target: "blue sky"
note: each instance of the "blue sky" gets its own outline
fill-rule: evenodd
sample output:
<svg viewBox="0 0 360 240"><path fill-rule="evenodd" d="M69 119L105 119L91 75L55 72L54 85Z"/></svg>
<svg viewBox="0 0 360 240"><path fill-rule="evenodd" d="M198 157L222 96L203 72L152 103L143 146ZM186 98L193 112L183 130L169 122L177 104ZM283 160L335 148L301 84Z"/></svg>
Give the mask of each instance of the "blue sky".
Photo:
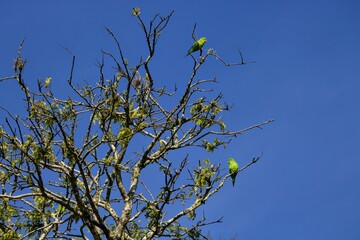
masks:
<svg viewBox="0 0 360 240"><path fill-rule="evenodd" d="M75 77L80 81L96 82L97 78L96 60L100 58L100 49L113 50L113 44L103 27L110 27L119 38L130 60L136 60L143 51L141 32L135 19L130 16L131 8L139 5L145 20L157 13L166 14L175 8L175 14L160 40L155 68L158 72L159 83L169 85L185 82L191 68L191 60L183 57L192 42L191 33L193 25L197 22L197 35L208 37L207 48L213 48L222 56L230 61L237 61L237 47L241 48L246 60L257 63L227 69L214 60L209 62L210 67L202 75L211 77L215 73L219 82L215 87L225 95L225 101L235 104L233 111L225 114L228 128L239 129L272 118L276 121L260 130L254 130L236 139L227 148L211 155L213 160L231 156L243 164L263 152L262 160L239 175L234 189L229 182L220 194L206 204L208 218L224 217L223 224L210 227L214 239L227 239L236 235L238 239L308 239L360 239L360 123L360 59L360 2L353 0L290 0L214 1L89 1L21 1L3 2L0 12L0 77L12 75L12 64L22 37L26 37L23 53L28 60L26 77L30 85L35 83L36 79L52 76L59 89L59 93L66 97L65 81L70 70L71 59L61 46L69 48L77 57ZM0 89L0 105L21 112L22 101L16 98L18 93L16 85L11 82L2 82Z"/></svg>

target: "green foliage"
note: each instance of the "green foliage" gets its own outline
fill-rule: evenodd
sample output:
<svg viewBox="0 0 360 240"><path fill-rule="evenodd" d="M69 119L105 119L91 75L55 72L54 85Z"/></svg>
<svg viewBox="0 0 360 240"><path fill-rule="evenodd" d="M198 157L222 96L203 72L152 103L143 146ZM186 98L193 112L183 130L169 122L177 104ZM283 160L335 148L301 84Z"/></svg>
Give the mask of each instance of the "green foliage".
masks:
<svg viewBox="0 0 360 240"><path fill-rule="evenodd" d="M119 131L118 136L119 142L120 142L122 146L126 146L130 140L133 134L131 129L126 127L124 128L123 128Z"/></svg>
<svg viewBox="0 0 360 240"><path fill-rule="evenodd" d="M45 79L45 83L44 86L45 88L49 88L51 83L52 78L50 77L49 77Z"/></svg>
<svg viewBox="0 0 360 240"><path fill-rule="evenodd" d="M16 232L16 231L9 229L11 230L2 230L0 227L0 240L12 240L21 238L21 235L17 233Z"/></svg>
<svg viewBox="0 0 360 240"><path fill-rule="evenodd" d="M215 165L211 164L210 160L208 159L204 159L202 164L197 167L197 170L194 171L196 175L195 176L195 186L198 186L203 188L207 186L210 186L212 182L211 179L211 178L216 172L216 170Z"/></svg>
<svg viewBox="0 0 360 240"><path fill-rule="evenodd" d="M16 232L16 231L10 228L1 227L2 226L1 224L8 222L9 223L13 221L11 220L13 217L18 215L18 211L16 207L16 206L10 204L8 200L6 199L0 199L0 236L0 240L5 240L16 239L20 237L21 235L17 233Z"/></svg>
<svg viewBox="0 0 360 240"><path fill-rule="evenodd" d="M0 206L0 217L1 221L3 221L7 220L7 219L17 215L18 211L16 207L10 204L8 200L6 199L1 199Z"/></svg>
<svg viewBox="0 0 360 240"><path fill-rule="evenodd" d="M217 138L215 138L211 144L208 140L202 140L202 145L206 150L208 152L214 152L217 147L221 145L223 145L224 149L226 147L226 143L223 141Z"/></svg>
<svg viewBox="0 0 360 240"><path fill-rule="evenodd" d="M146 230L141 228L141 221L139 220L140 221L130 223L129 226L130 237L132 237L134 239L143 239L147 232Z"/></svg>
<svg viewBox="0 0 360 240"><path fill-rule="evenodd" d="M60 215L61 215L66 211L66 207L62 205L59 205L56 210L56 212Z"/></svg>
<svg viewBox="0 0 360 240"><path fill-rule="evenodd" d="M138 7L134 8L132 11L132 15L135 16L139 16L141 12L140 8Z"/></svg>
<svg viewBox="0 0 360 240"><path fill-rule="evenodd" d="M207 101L206 102L204 97L202 97L197 100L192 106L190 110L190 114L192 115L192 118L196 125L197 125L201 128L208 128L214 125L215 124L219 126L221 131L225 131L226 127L225 123L220 119L217 119L218 114L222 112L223 110L227 108L227 106L223 106L217 101L220 99L214 99L208 102Z"/></svg>

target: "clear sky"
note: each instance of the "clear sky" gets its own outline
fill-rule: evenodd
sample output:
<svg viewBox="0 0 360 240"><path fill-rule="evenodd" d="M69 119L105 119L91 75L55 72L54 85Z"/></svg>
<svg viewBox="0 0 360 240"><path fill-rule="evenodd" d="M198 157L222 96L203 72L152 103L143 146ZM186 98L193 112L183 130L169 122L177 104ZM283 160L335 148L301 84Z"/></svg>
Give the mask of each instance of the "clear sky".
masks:
<svg viewBox="0 0 360 240"><path fill-rule="evenodd" d="M78 58L74 76L80 81L96 82L98 70L95 65L102 49L111 50L115 47L103 27L110 27L119 38L130 60L137 60L143 51L141 32L135 19L130 16L131 8L139 6L146 21L156 13L166 14L175 8L175 14L160 40L157 55L158 82L170 86L184 82L191 68L191 59L183 57L192 43L191 34L193 24L197 22L197 35L208 37L207 48L212 48L229 61L237 61L237 47L241 48L246 60L257 63L227 69L213 59L210 63L208 78L216 74L219 82L215 89L224 93L226 102L235 104L232 112L225 113L228 129L239 129L272 118L277 121L261 129L255 130L234 140L227 148L210 156L215 161L226 161L224 157L233 156L241 165L263 152L262 160L238 176L237 183L234 189L229 182L220 193L205 205L209 219L223 216L223 223L209 228L214 239L229 239L233 237L256 240L273 239L309 240L314 239L360 239L360 70L360 0L286 0L170 1L151 0L135 1L114 0L100 1L3 1L0 11L0 77L12 75L12 64L22 37L26 37L23 53L28 60L26 78L31 86L38 78L53 77L55 84L59 84L59 93L66 96L65 82L70 70L71 59L61 46L69 48ZM10 82L2 82L0 86L0 105L19 112L22 102L16 99L18 92L16 85Z"/></svg>

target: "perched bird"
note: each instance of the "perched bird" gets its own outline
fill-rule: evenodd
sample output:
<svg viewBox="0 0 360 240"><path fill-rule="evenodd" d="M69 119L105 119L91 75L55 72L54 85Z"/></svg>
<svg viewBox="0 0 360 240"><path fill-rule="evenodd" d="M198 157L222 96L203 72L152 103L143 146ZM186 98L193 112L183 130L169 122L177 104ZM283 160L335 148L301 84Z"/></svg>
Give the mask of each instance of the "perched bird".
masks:
<svg viewBox="0 0 360 240"><path fill-rule="evenodd" d="M233 186L234 186L237 173L239 172L237 172L239 168L239 167L237 163L233 158L229 158L228 160L229 166L229 173L231 174L232 182Z"/></svg>
<svg viewBox="0 0 360 240"><path fill-rule="evenodd" d="M184 57L186 57L190 54L201 49L202 49L202 48L207 41L207 38L206 37L202 37L196 41L191 47L188 51L187 55Z"/></svg>

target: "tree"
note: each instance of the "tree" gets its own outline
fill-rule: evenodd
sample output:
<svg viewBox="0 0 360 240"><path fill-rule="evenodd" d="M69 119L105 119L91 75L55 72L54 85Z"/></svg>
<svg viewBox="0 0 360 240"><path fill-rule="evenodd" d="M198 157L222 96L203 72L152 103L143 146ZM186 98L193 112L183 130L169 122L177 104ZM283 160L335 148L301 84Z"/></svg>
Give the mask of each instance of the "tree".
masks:
<svg viewBox="0 0 360 240"><path fill-rule="evenodd" d="M57 98L51 86L51 78L38 81L37 90L30 90L24 78L26 63L22 56L23 40L20 46L14 65L15 74L0 81L15 80L25 97L26 115L18 116L6 110L7 116L4 123L0 128L0 232L3 239L32 238L43 239L52 238L75 239L153 239L161 237L176 239L206 239L200 227L222 220L208 221L204 216L198 217L198 208L223 187L230 174L222 170L220 161L211 161L207 158L195 159L188 154L179 160L180 153L194 146L211 153L242 133L272 122L270 120L236 131L227 130L220 114L232 108L222 102L222 93L210 99L204 86L216 82L216 78L206 79L200 78L198 72L211 56L226 66L245 65L240 51L241 63L228 64L213 49L201 50L198 55L191 56L193 62L192 73L181 92L170 92L164 87L157 86L150 66L161 34L168 24L173 12L165 16L157 15L146 24L140 16L140 9L134 8L133 14L139 22L148 51L146 59L140 58L137 64L130 64L124 55L120 41L110 29L106 29L116 44L118 54L103 51L99 69L99 79L96 84L79 87L74 83L73 74L76 58L73 54L68 84L74 95L66 99ZM104 69L105 59L110 59L115 66L111 80L107 80ZM143 177L148 170L154 172L161 181L153 185ZM181 97L170 107L160 102L176 95ZM260 157L256 157L237 171L240 172L257 161ZM193 38L196 39L194 26Z"/></svg>

